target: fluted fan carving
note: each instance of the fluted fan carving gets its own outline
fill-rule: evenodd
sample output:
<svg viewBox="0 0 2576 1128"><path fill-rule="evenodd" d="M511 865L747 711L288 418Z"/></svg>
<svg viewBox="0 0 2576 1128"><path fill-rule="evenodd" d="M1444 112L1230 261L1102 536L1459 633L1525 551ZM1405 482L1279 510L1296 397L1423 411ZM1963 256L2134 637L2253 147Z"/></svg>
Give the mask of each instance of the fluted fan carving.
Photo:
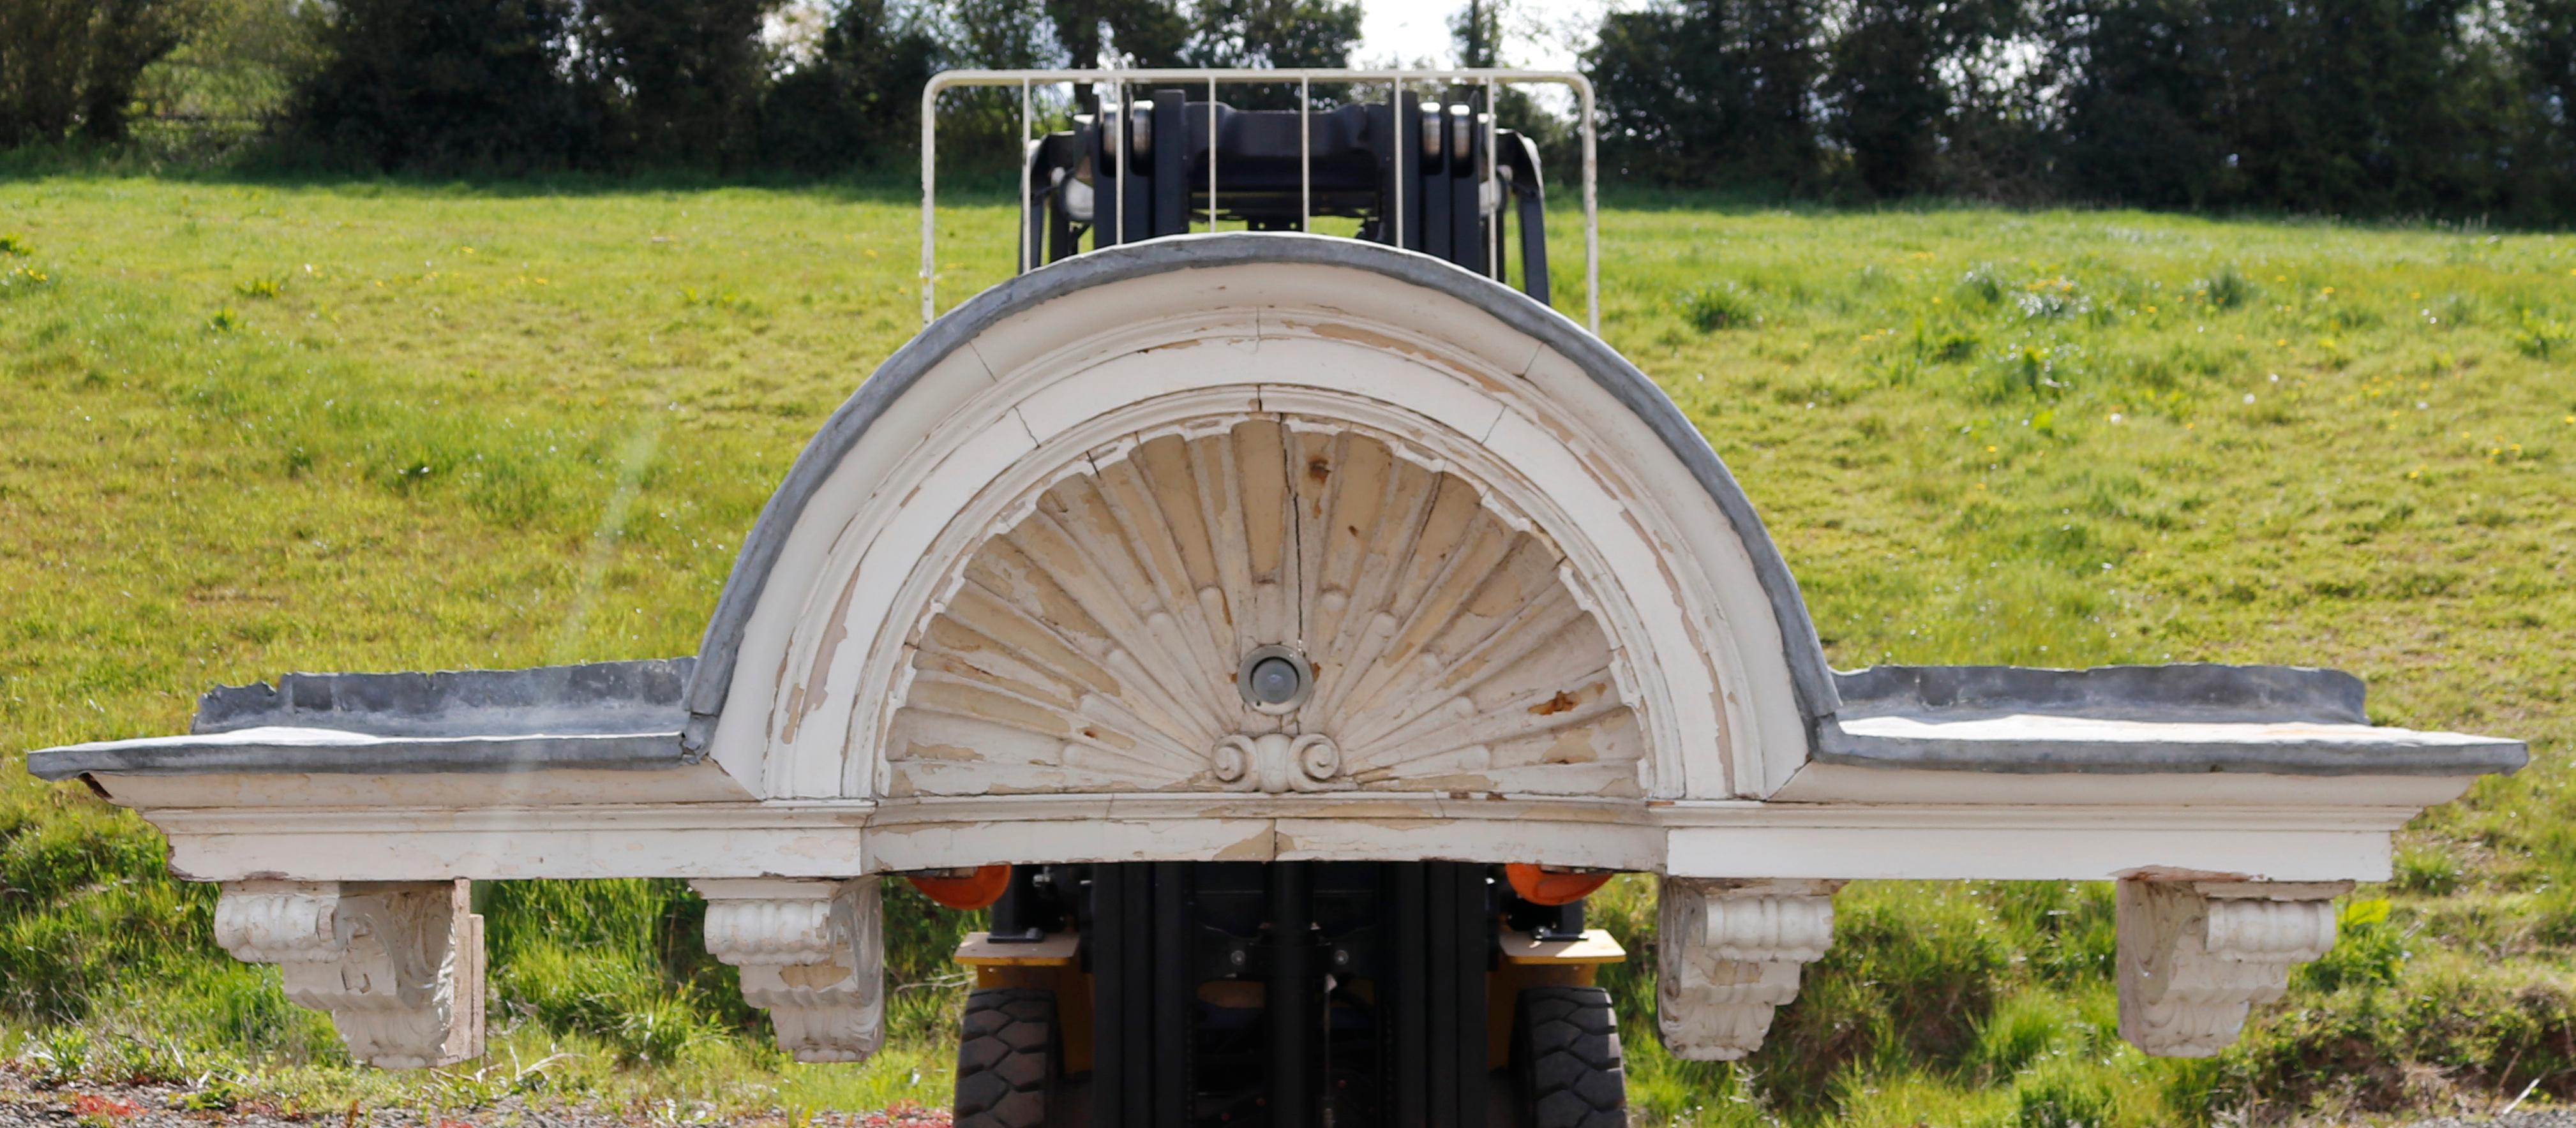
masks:
<svg viewBox="0 0 2576 1128"><path fill-rule="evenodd" d="M1407 460L1388 440L1341 426L1264 416L1138 438L1090 459L1089 470L1060 480L970 556L953 591L914 634L911 677L889 734L887 787L892 795L1222 789L1273 776L1298 790L1359 789L1639 796L1643 734L1619 693L1607 636L1564 581L1560 553L1533 525L1456 475ZM1250 650L1275 642L1300 649L1315 667L1314 692L1294 711L1274 717L1247 706L1236 687L1237 665ZM1243 771L1246 741L1272 734L1328 738L1330 777Z"/></svg>

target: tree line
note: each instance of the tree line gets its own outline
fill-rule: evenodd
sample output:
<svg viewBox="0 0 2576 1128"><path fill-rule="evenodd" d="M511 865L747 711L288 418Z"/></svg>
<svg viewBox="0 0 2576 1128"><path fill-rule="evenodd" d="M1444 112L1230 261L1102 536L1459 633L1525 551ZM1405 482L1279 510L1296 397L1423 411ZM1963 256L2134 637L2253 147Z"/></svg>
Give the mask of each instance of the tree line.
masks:
<svg viewBox="0 0 2576 1128"><path fill-rule="evenodd" d="M2487 215L2556 225L2576 215L2576 0L1686 0L1606 17L1586 65L1599 88L1605 158L1626 174L1658 180L1876 198L1934 195L2119 203L2164 208L2252 208L2345 214Z"/></svg>
<svg viewBox="0 0 2576 1128"><path fill-rule="evenodd" d="M1842 199L1932 196L2366 214L2475 214L2556 225L2576 213L2576 0L1665 0L1603 15L1582 64L1598 86L1602 160L1619 179ZM1347 66L1361 26L1358 0L828 0L820 8L787 0L0 0L0 146L124 138L137 116L168 119L218 86L257 106L266 140L361 169L506 172L562 168L834 171L908 156L922 83L941 68L1057 65L1113 58L1131 66ZM1461 0L1456 57L1469 64L1509 63L1507 0ZM1548 137L1557 168L1572 152L1538 106L1516 98L1506 115ZM999 134L1008 115L967 95L955 103L962 127ZM792 14L819 24L782 50L777 21Z"/></svg>
<svg viewBox="0 0 2576 1128"><path fill-rule="evenodd" d="M264 54L274 96L232 109L265 117L266 139L309 158L382 170L523 172L556 169L693 169L729 173L772 167L821 173L901 157L918 136L917 99L930 74L952 67L1032 67L1117 56L1128 66L1343 66L1359 36L1360 8L1349 0L831 0L819 5L780 0L0 0L0 148L76 138L115 143L175 102L243 102L194 90L143 91L147 77L180 61L243 86L237 71L189 45L207 40L222 54ZM776 20L796 14L820 19L793 51L776 44ZM982 118L972 94L959 98L968 129ZM304 50L276 50L279 39L300 39Z"/></svg>

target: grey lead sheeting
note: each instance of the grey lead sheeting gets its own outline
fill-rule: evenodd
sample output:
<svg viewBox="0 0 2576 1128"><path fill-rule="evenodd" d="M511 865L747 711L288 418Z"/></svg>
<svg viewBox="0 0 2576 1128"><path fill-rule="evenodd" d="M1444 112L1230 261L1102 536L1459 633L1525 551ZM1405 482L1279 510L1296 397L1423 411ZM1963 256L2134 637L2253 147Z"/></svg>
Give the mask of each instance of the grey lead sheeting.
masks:
<svg viewBox="0 0 2576 1128"><path fill-rule="evenodd" d="M2368 728L2359 680L2335 670L2191 664L2061 670L1995 666L1879 667L1840 675L1846 708L1814 725L1817 762L1867 767L2018 773L2183 773L2220 771L2302 775L2458 775L2515 770L2528 756L2520 742ZM31 753L29 771L48 780L80 775L472 773L585 769L628 770L681 767L678 697L690 658L516 670L394 674L291 674L276 686L218 688L204 697L194 735L86 744ZM1893 718L1931 727L1904 733L1854 733L1846 725Z"/></svg>
<svg viewBox="0 0 2576 1128"><path fill-rule="evenodd" d="M587 769L631 770L679 766L680 694L695 660L684 657L518 669L393 673L289 673L275 684L215 688L202 696L188 736L92 743L30 753L27 768L42 779L65 779L84 773L131 775L254 773L389 774Z"/></svg>
<svg viewBox="0 0 2576 1128"><path fill-rule="evenodd" d="M272 686L219 687L202 696L190 731L203 734L270 726L324 728L380 735L434 737L464 735L676 731L685 717L679 701L696 659L685 657L516 669L394 673L288 673Z"/></svg>
<svg viewBox="0 0 2576 1128"><path fill-rule="evenodd" d="M995 324L1056 298L1088 288L1175 270L1285 263L1349 266L1424 287L1467 303L1568 358L1657 434L1714 501L1743 542L1774 612L1796 695L1807 718L1822 718L1838 708L1835 684L1797 585L1751 504L1708 443L1663 392L1618 352L1555 310L1509 287L1427 255L1357 240L1298 234L1238 232L1160 238L1080 255L1007 280L954 309L893 354L826 423L797 459L746 539L708 626L685 700L691 716L684 741L689 756L700 756L724 706L744 631L772 568L804 508L834 469L883 413L938 363Z"/></svg>
<svg viewBox="0 0 2576 1128"><path fill-rule="evenodd" d="M2107 719L2367 724L2362 680L2342 671L2301 667L2182 663L2178 664L2059 669L2001 666L1880 666L1836 675L1845 717L1941 711L1988 710L2021 713L2050 713Z"/></svg>
<svg viewBox="0 0 2576 1128"><path fill-rule="evenodd" d="M267 728L224 734L93 743L35 752L28 756L28 772L42 779L61 780L85 774L123 776L250 774L323 774L398 775L434 773L481 773L553 770L652 770L679 767L677 730L637 733L425 737L378 737L338 730Z"/></svg>
<svg viewBox="0 0 2576 1128"><path fill-rule="evenodd" d="M2515 772L2527 761L2527 748L2521 742L2497 739L2451 742L2427 741L2402 732L2355 739L2271 740L2173 739L2152 740L1974 739L1854 735L1830 720L1820 727L1814 762L1882 769L1904 768L2018 774L2074 773L2123 774L2236 773L2309 776L2457 776Z"/></svg>
<svg viewBox="0 0 2576 1128"><path fill-rule="evenodd" d="M2026 773L2086 772L2115 774L2228 772L2298 775L2465 775L2516 771L2528 758L2524 744L2509 740L2370 729L2364 706L2364 683L2346 672L2302 667L2175 664L2064 669L1999 666L1887 666L1837 674L1845 707L1816 728L1814 755L1816 762L1866 767ZM1845 725L1872 718L1900 718L1933 726L1982 721L1975 736L1927 731L1904 735L1850 732ZM2071 734L2065 720L2100 721L2091 738ZM2109 731L2125 723L2152 727L2128 730L2131 739L2114 739ZM2216 732L2207 726L2263 726Z"/></svg>

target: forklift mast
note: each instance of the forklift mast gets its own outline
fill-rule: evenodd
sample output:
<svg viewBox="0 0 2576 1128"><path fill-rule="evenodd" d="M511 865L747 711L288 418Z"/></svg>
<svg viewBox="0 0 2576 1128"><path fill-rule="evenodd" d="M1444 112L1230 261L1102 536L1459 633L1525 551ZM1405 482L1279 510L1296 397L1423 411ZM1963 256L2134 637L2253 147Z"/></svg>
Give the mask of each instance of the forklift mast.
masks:
<svg viewBox="0 0 2576 1128"><path fill-rule="evenodd" d="M1610 876L1463 860L1022 864L914 878L938 902L990 910L989 931L971 934L957 956L977 973L962 1029L955 1122L973 1128L1080 1122L1092 1125L1465 1128L1501 1122L1558 1128L1622 1122L1624 1105L1614 1023L1592 970L1624 956L1605 932L1585 929L1583 898ZM1022 273L1090 251L1238 225L1251 231L1314 232L1324 219L1358 239L1427 254L1545 302L1550 298L1544 182L1536 144L1495 120L1496 92L1518 72L1460 72L1388 81L1386 98L1325 106L1312 96L1315 72L1090 75L1104 95L1097 110L1072 115L1069 128L1031 137L1033 83L1059 74L954 71L935 80L923 110L930 121L942 83L1019 86L1024 140L1018 256ZM1237 677L1247 707L1279 713L1294 702L1264 698L1267 684L1293 694L1312 670L1268 668L1256 650ZM1295 82L1295 109L1239 109L1218 99L1218 81ZM934 265L925 209L925 316ZM934 136L925 125L925 186L935 163Z"/></svg>
<svg viewBox="0 0 2576 1128"><path fill-rule="evenodd" d="M1398 100L1341 105L1329 110L1240 110L1177 86L1160 88L1130 106L1077 116L1072 129L1050 134L1029 144L1022 232L1023 261L1037 266L1092 249L1189 232L1194 224L1239 223L1251 231L1308 231L1318 216L1358 219L1357 238L1432 255L1484 276L1508 282L1516 257L1521 289L1544 303L1549 297L1543 183L1537 146L1517 131L1497 127L1482 88L1464 89L1448 102L1407 91Z"/></svg>

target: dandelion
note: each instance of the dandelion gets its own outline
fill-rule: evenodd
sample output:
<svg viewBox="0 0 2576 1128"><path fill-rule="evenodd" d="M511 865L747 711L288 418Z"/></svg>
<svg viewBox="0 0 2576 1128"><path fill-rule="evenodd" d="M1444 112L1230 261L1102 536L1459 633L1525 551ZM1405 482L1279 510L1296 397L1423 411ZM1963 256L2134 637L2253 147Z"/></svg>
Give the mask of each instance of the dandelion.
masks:
<svg viewBox="0 0 2576 1128"><path fill-rule="evenodd" d="M2276 347L2286 347L2287 343L2286 339L2276 339L2275 343Z"/></svg>
<svg viewBox="0 0 2576 1128"><path fill-rule="evenodd" d="M2330 297L2336 292L2334 287L2329 286L2322 289L2322 296Z"/></svg>
<svg viewBox="0 0 2576 1128"><path fill-rule="evenodd" d="M1997 453L1998 447L1994 445L1989 445L1984 448L1987 453Z"/></svg>

